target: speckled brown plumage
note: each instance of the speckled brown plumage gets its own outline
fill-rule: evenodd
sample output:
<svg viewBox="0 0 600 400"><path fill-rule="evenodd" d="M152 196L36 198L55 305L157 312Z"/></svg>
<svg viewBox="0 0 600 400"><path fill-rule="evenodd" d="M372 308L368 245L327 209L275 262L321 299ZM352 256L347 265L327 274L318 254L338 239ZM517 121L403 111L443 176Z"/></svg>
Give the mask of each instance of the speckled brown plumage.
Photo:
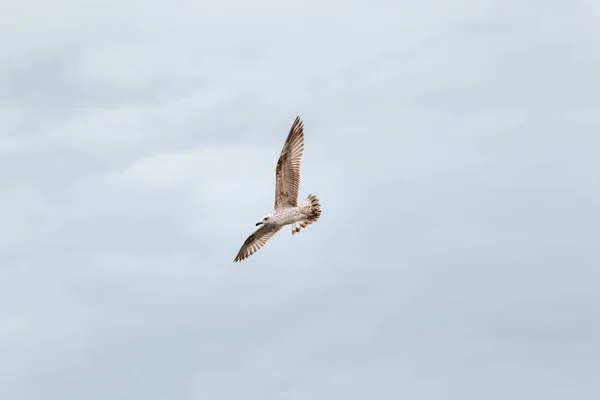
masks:
<svg viewBox="0 0 600 400"><path fill-rule="evenodd" d="M292 224L292 234L299 232L301 228L305 228L318 220L321 214L320 203L316 196L310 194L298 207L298 198L300 179L300 168L304 147L303 124L300 117L296 117L289 132L276 166L276 179L274 210L257 223L260 227L247 238L236 255L234 262L242 261L263 247L269 239L274 236L284 225Z"/></svg>

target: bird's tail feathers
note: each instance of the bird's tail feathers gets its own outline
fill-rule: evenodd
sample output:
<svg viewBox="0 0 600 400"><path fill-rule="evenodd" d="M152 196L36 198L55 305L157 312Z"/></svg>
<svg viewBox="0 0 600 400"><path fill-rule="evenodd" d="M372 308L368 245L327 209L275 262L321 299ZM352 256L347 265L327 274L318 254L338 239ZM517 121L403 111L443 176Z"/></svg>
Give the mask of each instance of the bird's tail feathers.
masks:
<svg viewBox="0 0 600 400"><path fill-rule="evenodd" d="M301 203L300 208L300 212L305 215L305 219L299 221L292 224L292 234L298 233L302 229L300 228L305 228L309 225L317 221L321 214L321 207L318 199L314 194L309 194L305 200Z"/></svg>

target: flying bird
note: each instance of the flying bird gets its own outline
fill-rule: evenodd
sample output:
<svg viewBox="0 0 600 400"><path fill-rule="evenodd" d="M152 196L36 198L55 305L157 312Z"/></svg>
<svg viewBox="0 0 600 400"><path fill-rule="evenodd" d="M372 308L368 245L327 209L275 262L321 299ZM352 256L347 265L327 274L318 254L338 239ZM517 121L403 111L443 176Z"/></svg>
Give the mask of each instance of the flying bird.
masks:
<svg viewBox="0 0 600 400"><path fill-rule="evenodd" d="M292 234L298 233L301 229L317 221L321 214L319 200L313 194L309 194L299 206L298 200L300 177L300 168L304 147L303 123L298 115L293 123L281 152L276 168L276 180L274 209L255 224L260 227L248 237L235 257L234 262L242 261L260 249L280 230L286 225L292 224Z"/></svg>

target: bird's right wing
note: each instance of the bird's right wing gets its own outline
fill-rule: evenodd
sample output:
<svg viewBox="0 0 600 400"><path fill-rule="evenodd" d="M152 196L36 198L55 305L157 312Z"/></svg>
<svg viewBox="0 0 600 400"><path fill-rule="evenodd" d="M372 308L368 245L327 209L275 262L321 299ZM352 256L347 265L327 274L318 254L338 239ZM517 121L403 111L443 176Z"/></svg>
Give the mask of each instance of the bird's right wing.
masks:
<svg viewBox="0 0 600 400"><path fill-rule="evenodd" d="M298 115L293 123L277 163L276 170L276 180L275 209L297 206L300 178L300 168L304 147L303 123Z"/></svg>
<svg viewBox="0 0 600 400"><path fill-rule="evenodd" d="M263 225L260 227L248 237L240 249L234 261L235 262L241 261L245 259L257 251L265 245L267 241L275 235L281 228L276 226L270 225Z"/></svg>

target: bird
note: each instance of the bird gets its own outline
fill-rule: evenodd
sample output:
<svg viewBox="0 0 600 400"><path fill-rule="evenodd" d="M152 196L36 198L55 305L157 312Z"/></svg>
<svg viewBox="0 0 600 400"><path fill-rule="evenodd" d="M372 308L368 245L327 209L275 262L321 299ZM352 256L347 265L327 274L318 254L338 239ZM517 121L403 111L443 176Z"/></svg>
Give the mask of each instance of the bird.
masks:
<svg viewBox="0 0 600 400"><path fill-rule="evenodd" d="M276 177L274 209L255 224L259 227L246 239L235 257L234 262L239 262L247 258L263 247L267 242L286 225L292 225L292 235L299 233L301 229L309 226L317 221L321 214L321 206L318 198L311 192L298 206L301 161L304 149L304 128L302 119L297 115L292 125L276 165Z"/></svg>

